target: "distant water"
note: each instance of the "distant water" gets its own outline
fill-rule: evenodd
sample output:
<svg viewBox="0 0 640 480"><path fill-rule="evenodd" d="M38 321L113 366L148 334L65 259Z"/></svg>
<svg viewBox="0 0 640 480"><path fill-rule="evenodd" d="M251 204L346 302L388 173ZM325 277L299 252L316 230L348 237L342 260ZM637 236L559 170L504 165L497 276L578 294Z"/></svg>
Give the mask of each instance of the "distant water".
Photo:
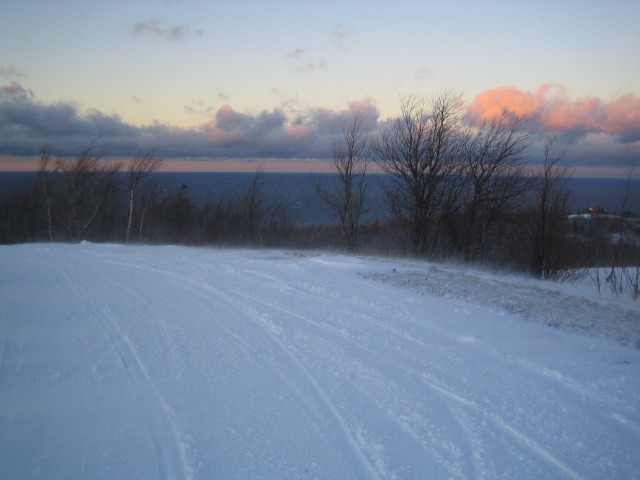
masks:
<svg viewBox="0 0 640 480"><path fill-rule="evenodd" d="M315 192L313 185L314 179L324 183L329 186L336 184L335 176L327 174L281 173L263 173L260 177L260 190L263 198L268 205L276 201L288 208L295 216L299 224L303 225L329 223L336 220L330 211L319 199ZM255 175L251 173L202 173L164 172L154 174L163 189L178 190L184 183L190 196L197 204L203 204L209 199L216 202L245 193ZM626 180L618 179L573 178L568 182L574 198L573 210L583 210L589 207L599 207L613 213L620 212ZM382 219L388 218L389 214L385 204L382 186L385 175L371 175L370 200L371 208L364 220ZM36 178L36 173L0 173L0 194ZM635 180L632 189L633 195L625 209L640 213L640 180Z"/></svg>
<svg viewBox="0 0 640 480"><path fill-rule="evenodd" d="M319 182L329 188L338 185L335 176L330 174L284 173L262 173L259 178L260 191L267 205L276 201L290 210L299 224L303 225L331 223L335 221L333 214L319 198L313 184ZM161 173L157 175L168 188L178 188L184 183L188 188L188 192L196 202L204 203L209 199L216 201L236 197L245 193L255 177L255 173ZM384 194L380 185L373 180L369 189L371 208L363 219L367 221L386 218L389 216L384 203Z"/></svg>

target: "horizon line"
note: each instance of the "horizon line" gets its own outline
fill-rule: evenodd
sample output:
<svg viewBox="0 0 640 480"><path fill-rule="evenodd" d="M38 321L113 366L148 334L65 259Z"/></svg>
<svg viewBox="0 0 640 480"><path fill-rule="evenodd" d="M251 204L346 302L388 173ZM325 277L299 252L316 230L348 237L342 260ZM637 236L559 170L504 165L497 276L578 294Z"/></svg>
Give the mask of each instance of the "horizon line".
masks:
<svg viewBox="0 0 640 480"><path fill-rule="evenodd" d="M161 166L157 171L161 173L255 173L259 171L263 173L299 173L303 174L324 173L334 173L332 162L328 159L285 159L267 158L263 160L253 158L249 159L201 160L163 160ZM583 178L628 178L629 167L610 167L568 166L572 177ZM38 169L38 158L13 157L5 158L0 157L0 173L36 173ZM372 161L367 173L374 174L384 173L376 163ZM118 162L125 165L129 158L125 159L121 157L104 157L108 160ZM537 165L528 166L533 170ZM638 178L637 173L634 178Z"/></svg>

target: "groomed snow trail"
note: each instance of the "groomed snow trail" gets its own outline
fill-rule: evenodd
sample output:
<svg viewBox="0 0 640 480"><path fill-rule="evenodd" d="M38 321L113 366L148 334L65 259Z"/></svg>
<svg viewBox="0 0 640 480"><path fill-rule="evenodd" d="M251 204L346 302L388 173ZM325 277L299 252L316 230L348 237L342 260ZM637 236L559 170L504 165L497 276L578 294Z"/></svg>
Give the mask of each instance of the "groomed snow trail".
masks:
<svg viewBox="0 0 640 480"><path fill-rule="evenodd" d="M515 295L523 296L522 286L471 275L481 291L491 291L496 299L512 299L508 306L469 295L466 300L415 289L415 279L435 273L429 264L412 263L405 289L399 276L409 268L406 261L380 260L336 255L265 251L215 250L201 248L47 244L0 246L0 478L293 479L639 478L640 474L640 350L615 340L559 329L522 319L512 308ZM544 315L569 316L582 297L541 287L531 290L549 301L527 304L527 319L537 316L536 306L544 302ZM640 311L625 304L623 325L640 319ZM439 285L462 273L439 269ZM393 285L378 280L393 278Z"/></svg>

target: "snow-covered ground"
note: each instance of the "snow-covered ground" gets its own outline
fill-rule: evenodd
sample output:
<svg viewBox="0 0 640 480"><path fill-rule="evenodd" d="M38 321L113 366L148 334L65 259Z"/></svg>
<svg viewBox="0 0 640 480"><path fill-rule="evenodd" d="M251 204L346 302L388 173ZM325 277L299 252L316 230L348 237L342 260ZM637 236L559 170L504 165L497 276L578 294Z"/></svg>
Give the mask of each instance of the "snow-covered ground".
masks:
<svg viewBox="0 0 640 480"><path fill-rule="evenodd" d="M44 244L0 247L0 479L60 478L211 479L287 479L640 478L640 309L635 303L602 299L585 287L559 285L422 262L274 251L211 250L203 248Z"/></svg>

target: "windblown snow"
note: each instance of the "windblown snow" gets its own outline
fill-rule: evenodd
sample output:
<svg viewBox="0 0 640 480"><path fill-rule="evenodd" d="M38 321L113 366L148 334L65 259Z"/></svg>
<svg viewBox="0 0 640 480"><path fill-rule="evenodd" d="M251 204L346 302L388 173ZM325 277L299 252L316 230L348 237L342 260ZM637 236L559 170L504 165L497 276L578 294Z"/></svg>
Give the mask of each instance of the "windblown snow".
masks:
<svg viewBox="0 0 640 480"><path fill-rule="evenodd" d="M557 285L424 262L274 251L135 246L42 244L0 247L0 479L134 478L139 479L293 479L640 478L640 309L631 302L602 299L585 287Z"/></svg>

